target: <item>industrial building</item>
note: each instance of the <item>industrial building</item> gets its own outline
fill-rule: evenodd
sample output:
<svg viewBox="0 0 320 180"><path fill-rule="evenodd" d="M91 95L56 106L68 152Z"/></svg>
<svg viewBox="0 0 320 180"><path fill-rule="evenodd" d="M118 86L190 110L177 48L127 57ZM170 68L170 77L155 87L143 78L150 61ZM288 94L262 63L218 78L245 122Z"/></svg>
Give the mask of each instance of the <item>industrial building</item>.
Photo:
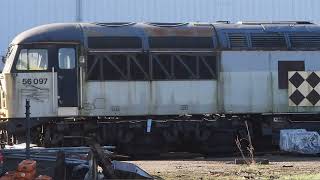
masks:
<svg viewBox="0 0 320 180"><path fill-rule="evenodd" d="M4 55L8 45L17 34L32 27L44 24L58 22L73 22L77 21L88 22L181 22L192 22L199 21L204 22L227 21L233 22L244 21L281 21L294 20L320 22L320 15L317 10L320 5L320 0L307 0L303 1L299 0L207 0L53 0L30 0L26 1L16 0L0 0L0 55Z"/></svg>

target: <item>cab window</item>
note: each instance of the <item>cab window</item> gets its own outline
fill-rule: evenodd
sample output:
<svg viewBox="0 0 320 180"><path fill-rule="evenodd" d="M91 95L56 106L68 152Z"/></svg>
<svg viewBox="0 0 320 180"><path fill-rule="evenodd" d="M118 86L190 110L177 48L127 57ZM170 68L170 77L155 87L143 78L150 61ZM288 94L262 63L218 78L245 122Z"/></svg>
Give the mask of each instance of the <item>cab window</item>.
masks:
<svg viewBox="0 0 320 180"><path fill-rule="evenodd" d="M16 65L16 69L19 70L47 70L48 68L48 51L45 49L22 49L20 52L18 59L18 61Z"/></svg>
<svg viewBox="0 0 320 180"><path fill-rule="evenodd" d="M59 51L59 68L62 69L73 69L75 66L75 49L73 48L60 48Z"/></svg>

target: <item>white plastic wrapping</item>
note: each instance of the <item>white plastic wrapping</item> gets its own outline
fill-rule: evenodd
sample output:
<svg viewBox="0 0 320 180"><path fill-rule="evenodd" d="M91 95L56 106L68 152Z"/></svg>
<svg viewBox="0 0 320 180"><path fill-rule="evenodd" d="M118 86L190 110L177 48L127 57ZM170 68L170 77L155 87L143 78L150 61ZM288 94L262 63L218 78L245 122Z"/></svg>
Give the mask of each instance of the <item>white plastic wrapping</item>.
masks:
<svg viewBox="0 0 320 180"><path fill-rule="evenodd" d="M280 131L280 148L282 151L299 153L304 154L315 154L320 153L320 136L318 132L312 131L307 131L304 129L286 129Z"/></svg>

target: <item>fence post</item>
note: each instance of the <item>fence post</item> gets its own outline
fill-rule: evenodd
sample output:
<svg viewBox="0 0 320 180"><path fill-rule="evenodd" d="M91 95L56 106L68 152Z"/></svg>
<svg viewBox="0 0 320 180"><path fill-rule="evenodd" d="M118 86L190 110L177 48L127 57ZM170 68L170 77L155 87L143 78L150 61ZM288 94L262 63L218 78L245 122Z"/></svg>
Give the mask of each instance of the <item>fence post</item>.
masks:
<svg viewBox="0 0 320 180"><path fill-rule="evenodd" d="M30 100L28 99L26 99L25 111L26 119L26 131L27 129L26 134L26 159L30 159Z"/></svg>

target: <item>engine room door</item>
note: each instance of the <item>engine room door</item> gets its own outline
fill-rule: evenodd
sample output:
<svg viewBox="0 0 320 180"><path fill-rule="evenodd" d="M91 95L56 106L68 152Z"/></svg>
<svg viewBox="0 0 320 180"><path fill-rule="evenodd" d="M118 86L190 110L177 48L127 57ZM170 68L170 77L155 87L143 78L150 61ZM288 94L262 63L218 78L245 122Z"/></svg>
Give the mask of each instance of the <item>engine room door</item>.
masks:
<svg viewBox="0 0 320 180"><path fill-rule="evenodd" d="M57 65L57 73L58 95L58 108L64 112L60 115L75 115L77 114L78 100L78 84L77 57L77 53L76 46L71 46L62 45L57 47L58 62ZM64 107L65 108L60 108L60 107Z"/></svg>

